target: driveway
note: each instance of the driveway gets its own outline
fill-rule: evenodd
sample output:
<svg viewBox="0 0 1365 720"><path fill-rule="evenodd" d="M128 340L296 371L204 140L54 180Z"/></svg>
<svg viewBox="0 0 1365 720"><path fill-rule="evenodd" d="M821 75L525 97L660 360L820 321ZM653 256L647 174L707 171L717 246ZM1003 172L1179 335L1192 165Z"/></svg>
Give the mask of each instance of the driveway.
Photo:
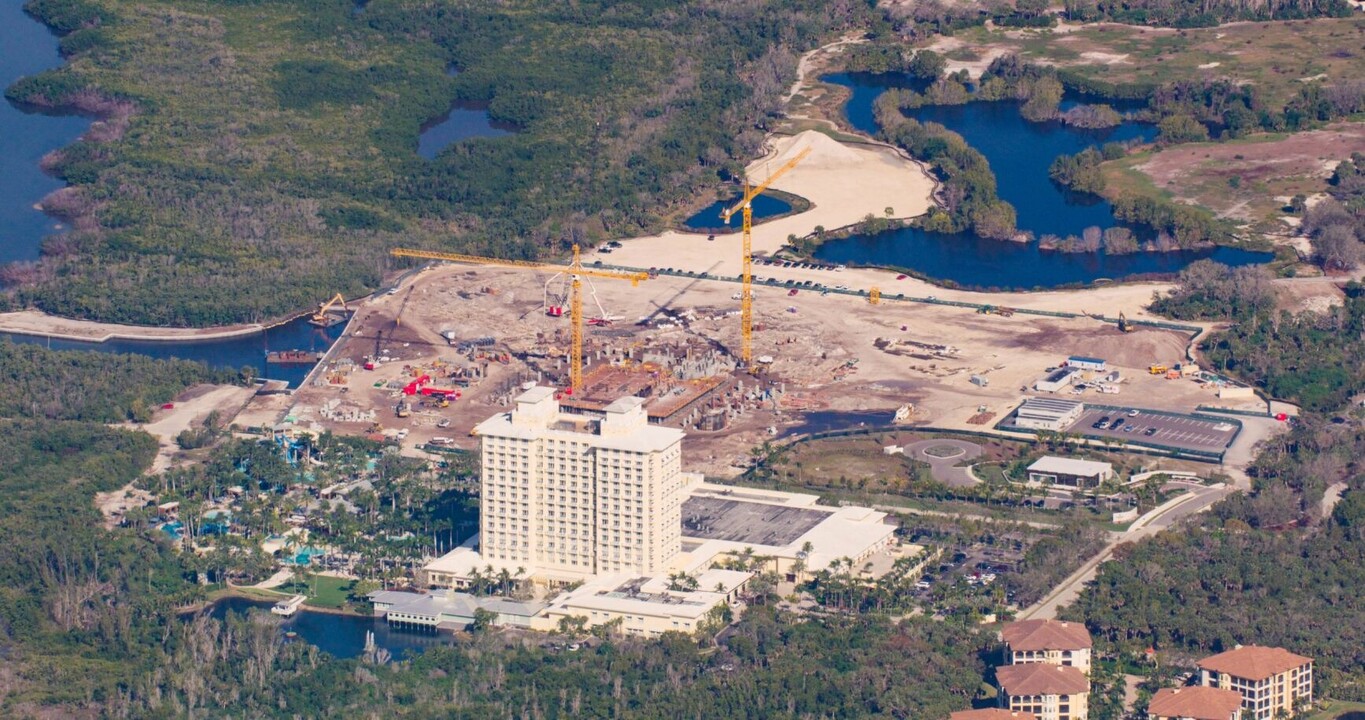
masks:
<svg viewBox="0 0 1365 720"><path fill-rule="evenodd" d="M1166 502L1150 511L1135 521L1123 533L1111 533L1109 542L1103 549L1057 586L1038 603L1019 612L1016 619L1048 619L1055 618L1059 609L1072 603L1077 599L1088 583L1094 579L1101 564L1110 558L1115 547L1122 542L1133 542L1156 534L1188 516L1205 510L1234 491L1232 486L1219 485L1215 486L1201 486Z"/></svg>
<svg viewBox="0 0 1365 720"><path fill-rule="evenodd" d="M979 482L966 467L957 467L958 463L978 457L984 452L982 447L974 443L953 439L934 439L915 442L905 446L904 451L906 455L916 460L930 463L931 473L934 479L951 487L971 487Z"/></svg>

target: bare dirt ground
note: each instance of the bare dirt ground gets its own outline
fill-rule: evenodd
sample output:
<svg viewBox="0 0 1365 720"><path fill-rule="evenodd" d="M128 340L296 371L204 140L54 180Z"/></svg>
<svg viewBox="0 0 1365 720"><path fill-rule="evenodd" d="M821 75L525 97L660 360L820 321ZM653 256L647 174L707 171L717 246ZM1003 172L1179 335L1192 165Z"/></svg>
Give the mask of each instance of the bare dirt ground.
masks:
<svg viewBox="0 0 1365 720"><path fill-rule="evenodd" d="M981 430L967 421L984 405L999 418L1020 401L1034 379L1072 354L1099 355L1124 370L1127 385L1120 396L1104 396L1103 401L1182 410L1210 400L1212 394L1188 382L1159 380L1144 373L1148 363L1180 361L1185 345L1180 333L1146 330L1125 335L1095 320L983 315L968 309L887 300L876 307L857 297L758 286L755 293L755 357L772 356L760 380L724 368L725 384L712 396L742 410L723 431L699 430L694 419L673 419L668 423L689 431L685 462L689 468L717 475L734 474L750 448L799 423L807 412L891 411L913 403L916 423ZM384 331L381 353L391 359L372 371L322 372L320 383L299 390L289 411L303 427L359 434L377 422L389 433L406 430L408 446L445 436L464 448L475 445L468 433L475 424L502 410L521 382L535 381L563 387L567 370L568 320L546 316L541 303L549 273L445 265L418 275L407 291L363 305L337 356L359 363L375 352L377 332ZM639 362L644 351L711 352L732 360L739 347L737 283L663 276L632 287L626 282L596 281L595 294L608 315L620 318L611 328L587 327L585 343L590 368L605 362ZM481 375L448 409L415 403L410 417L396 417L397 385L410 381L415 371L446 373L456 368L476 368ZM880 337L954 346L952 357L919 357L880 350L874 344ZM463 342L486 336L495 339L479 358L460 354L440 335L447 331ZM760 386L776 394L775 400L747 401L745 395ZM636 318L676 317L663 326L636 327ZM821 280L831 285L853 274L821 271ZM989 378L984 389L968 380L975 373ZM588 315L599 314L590 300Z"/></svg>
<svg viewBox="0 0 1365 720"><path fill-rule="evenodd" d="M1277 307L1296 313L1306 311L1325 312L1334 307L1340 307L1344 302L1344 292L1336 284L1330 283L1281 283L1276 286Z"/></svg>
<svg viewBox="0 0 1365 720"><path fill-rule="evenodd" d="M1323 129L1270 139L1260 138L1224 143L1204 143L1176 145L1151 154L1132 168L1146 175L1156 188L1170 192L1178 199L1207 207L1222 216L1245 221L1275 220L1282 216L1280 197L1322 192L1336 164L1357 152L1365 152L1365 123L1338 123Z"/></svg>
<svg viewBox="0 0 1365 720"><path fill-rule="evenodd" d="M158 452L148 473L153 474L162 472L184 462L186 458L174 439L184 430L199 426L210 413L217 411L225 423L237 415L254 393L254 389L228 385L196 385L183 392L175 399L173 408L157 410L151 422L141 425L128 423L121 426L146 431L157 439L159 446ZM96 494L96 503L110 525L116 523L128 509L142 506L151 496L130 486L114 491Z"/></svg>

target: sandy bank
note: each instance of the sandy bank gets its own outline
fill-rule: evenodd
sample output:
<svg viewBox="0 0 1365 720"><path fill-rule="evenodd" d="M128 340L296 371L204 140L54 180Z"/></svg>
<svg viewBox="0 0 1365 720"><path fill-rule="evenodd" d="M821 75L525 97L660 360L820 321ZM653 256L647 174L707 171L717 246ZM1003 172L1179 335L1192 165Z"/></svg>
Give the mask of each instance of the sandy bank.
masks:
<svg viewBox="0 0 1365 720"><path fill-rule="evenodd" d="M168 328L114 324L64 318L33 310L0 313L0 332L100 343L115 340L170 342L203 341L253 335L264 331L267 326L257 323L205 328Z"/></svg>
<svg viewBox="0 0 1365 720"><path fill-rule="evenodd" d="M856 223L870 215L885 217L906 218L922 215L930 208L934 182L918 164L904 158L891 148L872 145L844 145L819 132L807 131L794 136L774 138L771 153L747 166L750 178L763 179L808 147L812 151L802 162L774 182L771 187L806 198L813 204L808 211L765 223L756 224L753 231L753 251L757 256L771 255L781 248L790 236L807 236L820 226L830 231ZM669 266L731 275L740 273L741 238L738 233L718 236L711 242L705 236L671 231L659 235L630 240L613 255L603 257L604 262L644 267Z"/></svg>

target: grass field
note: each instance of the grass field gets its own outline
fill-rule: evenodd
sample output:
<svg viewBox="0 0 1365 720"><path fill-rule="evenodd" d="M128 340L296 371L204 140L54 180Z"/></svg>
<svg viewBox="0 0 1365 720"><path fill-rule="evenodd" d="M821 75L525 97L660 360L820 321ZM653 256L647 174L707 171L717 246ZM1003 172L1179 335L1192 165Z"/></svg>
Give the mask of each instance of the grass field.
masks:
<svg viewBox="0 0 1365 720"><path fill-rule="evenodd" d="M1017 53L1023 60L1066 67L1089 77L1106 81L1160 83L1173 81L1224 78L1255 85L1268 105L1277 107L1296 94L1303 81L1321 77L1339 80L1365 76L1365 19L1349 18L1278 22L1236 23L1218 27L1180 30L1105 24L1038 30L972 29L954 36L981 54L996 50Z"/></svg>
<svg viewBox="0 0 1365 720"><path fill-rule="evenodd" d="M1319 712L1309 714L1304 716L1302 720L1334 720L1341 715L1350 712L1365 712L1365 703L1357 702L1327 701L1330 703L1330 708Z"/></svg>
<svg viewBox="0 0 1365 720"><path fill-rule="evenodd" d="M316 607L337 609L343 607L348 601L348 597L356 581L352 579L338 578L326 576L310 576L306 583L300 583L296 580L280 587L280 591L289 595L300 594L307 596L305 604Z"/></svg>

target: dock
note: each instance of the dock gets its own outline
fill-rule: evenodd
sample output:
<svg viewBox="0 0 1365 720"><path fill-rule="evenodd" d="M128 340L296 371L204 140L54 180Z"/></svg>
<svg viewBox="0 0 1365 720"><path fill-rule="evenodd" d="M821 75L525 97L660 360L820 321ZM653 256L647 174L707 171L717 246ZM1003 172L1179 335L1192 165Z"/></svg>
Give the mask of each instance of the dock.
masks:
<svg viewBox="0 0 1365 720"><path fill-rule="evenodd" d="M306 599L304 595L295 595L288 599L276 603L271 609L271 613L285 617L289 617L295 614Z"/></svg>

